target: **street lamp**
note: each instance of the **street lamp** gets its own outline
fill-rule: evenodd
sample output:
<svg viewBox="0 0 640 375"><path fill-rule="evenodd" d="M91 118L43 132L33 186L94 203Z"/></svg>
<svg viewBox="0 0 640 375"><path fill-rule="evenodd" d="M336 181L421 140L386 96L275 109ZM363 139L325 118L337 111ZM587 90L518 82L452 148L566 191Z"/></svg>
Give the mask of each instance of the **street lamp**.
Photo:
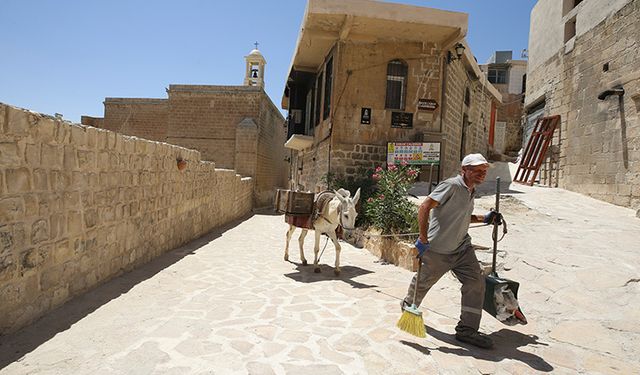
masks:
<svg viewBox="0 0 640 375"><path fill-rule="evenodd" d="M455 52L455 56L450 52L452 51L447 51L447 63L449 63L449 65L452 61L459 60L462 56L464 52L465 48L464 44L458 43L457 43L454 47Z"/></svg>

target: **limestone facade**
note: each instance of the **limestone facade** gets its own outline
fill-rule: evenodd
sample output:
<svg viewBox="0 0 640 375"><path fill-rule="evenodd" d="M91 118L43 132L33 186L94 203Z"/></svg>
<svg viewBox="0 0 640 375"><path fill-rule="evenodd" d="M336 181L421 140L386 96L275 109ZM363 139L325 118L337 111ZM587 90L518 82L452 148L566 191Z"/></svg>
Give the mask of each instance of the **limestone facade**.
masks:
<svg viewBox="0 0 640 375"><path fill-rule="evenodd" d="M515 156L523 146L522 129L523 106L524 100L527 65L526 60L513 60L513 51L496 51L486 64L479 66L488 79L501 94L503 101L495 107L495 123L489 135L489 143L497 153Z"/></svg>
<svg viewBox="0 0 640 375"><path fill-rule="evenodd" d="M525 104L530 123L540 114L561 116L561 127L556 130L550 155L543 165L540 175L541 183L568 189L619 205L640 209L640 122L638 116L640 105L640 26L640 1L635 0L600 2L584 1L576 5L568 1L560 2L553 0L540 0L532 11L526 100ZM601 100L597 98L603 91L620 87L624 88L624 96L611 95Z"/></svg>
<svg viewBox="0 0 640 375"><path fill-rule="evenodd" d="M195 149L201 152L203 160L214 161L218 167L233 169L244 176L252 177L255 185L253 200L257 208L272 205L275 188L287 186L287 165L284 161L286 134L283 116L265 92L263 78L265 61L259 51L254 50L247 57L247 75L253 74L251 67L257 66L256 78L247 77L246 86L188 85L169 85L167 99L130 98L105 98L104 119L83 117L84 124L102 126L106 129L121 133Z"/></svg>
<svg viewBox="0 0 640 375"><path fill-rule="evenodd" d="M73 297L89 290L99 284L204 234L221 225L251 214L253 183L251 178L243 178L232 170L216 168L214 162L202 161L200 152L173 145L131 137L107 130L63 122L55 118L0 104L0 302L0 335L22 327ZM178 170L177 159L186 160L186 168Z"/></svg>
<svg viewBox="0 0 640 375"><path fill-rule="evenodd" d="M465 14L402 5L389 14L391 4L360 0L346 5L337 1L321 1L309 0L285 93L284 104L289 113L289 137L298 134L313 136L313 144L301 150L292 150L291 186L311 191L324 189L327 173L342 178L357 177L360 171L386 165L388 142L439 142L441 147L440 166L436 178L443 179L458 173L461 156L473 152L486 153L492 103L500 101L501 95L486 81L463 38L468 22ZM387 98L390 65L399 62L406 67L401 108L389 106ZM412 117L410 126L400 127L391 126L394 112ZM466 47L460 58L447 59L456 42ZM427 109L418 107L421 101L436 103L435 108ZM408 26L403 17L417 17L416 25ZM371 111L368 123L361 122L364 109ZM428 173L421 173L421 179L428 178Z"/></svg>

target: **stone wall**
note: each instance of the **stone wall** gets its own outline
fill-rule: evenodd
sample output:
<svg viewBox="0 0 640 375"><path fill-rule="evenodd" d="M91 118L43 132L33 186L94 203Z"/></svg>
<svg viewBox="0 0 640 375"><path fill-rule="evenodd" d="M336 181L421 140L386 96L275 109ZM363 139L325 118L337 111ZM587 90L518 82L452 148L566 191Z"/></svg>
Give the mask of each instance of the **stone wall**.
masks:
<svg viewBox="0 0 640 375"><path fill-rule="evenodd" d="M184 85L169 85L168 99L119 98L106 98L105 103L105 128L125 134L169 143L201 151L202 160L214 161L218 167L233 169L244 175L253 177L256 185L254 191L254 203L261 207L271 205L275 188L286 186L287 166L284 162L284 143L286 139L286 131L283 126L284 119L262 88L250 86ZM256 128L248 132L245 121L251 121Z"/></svg>
<svg viewBox="0 0 640 375"><path fill-rule="evenodd" d="M332 98L333 114L333 122L332 137L335 142L343 144L354 143L386 146L388 142L407 142L421 140L424 133L430 131L439 131L439 123L440 107L434 111L417 110L417 103L420 98L440 101L441 85L440 86L441 70L439 56L441 52L433 43L400 42L396 43L378 43L374 44L353 42L339 42L338 47L338 54L334 57L336 74ZM392 60L401 60L407 64L408 71L405 106L404 110L385 109L385 104L387 77L387 64ZM392 112L408 112L413 114L413 123L411 128L392 128L391 123ZM371 124L360 124L361 111L362 107L371 108Z"/></svg>
<svg viewBox="0 0 640 375"><path fill-rule="evenodd" d="M330 142L329 138L302 152L298 152L291 165L294 169L294 177L297 173L297 178L298 188L305 191L315 192L324 190L327 187L326 180L329 162Z"/></svg>
<svg viewBox="0 0 640 375"><path fill-rule="evenodd" d="M460 162L465 155L471 153L481 153L486 156L488 147L488 134L490 123L490 119L492 96L484 87L478 79L460 59L446 65L446 86L442 135L442 166L441 179L449 178L459 173L460 169ZM468 106L464 99L467 88L470 94L470 100ZM468 121L465 126L464 119L466 114ZM464 128L464 145L463 142L463 126Z"/></svg>
<svg viewBox="0 0 640 375"><path fill-rule="evenodd" d="M0 335L16 330L70 299L117 275L129 270L210 231L216 227L248 215L252 208L252 178L242 178L232 170L216 169L214 163L201 161L199 152L171 145L125 136L106 130L62 122L54 118L0 104ZM177 170L177 157L187 160L185 170Z"/></svg>
<svg viewBox="0 0 640 375"><path fill-rule="evenodd" d="M367 171L372 172L376 167L386 165L386 157L387 147L381 145L353 144L335 144L332 150L332 163L336 166L331 169L336 174L345 178L352 178L357 179L362 177L362 173Z"/></svg>
<svg viewBox="0 0 640 375"><path fill-rule="evenodd" d="M505 132L504 147L503 153L508 154L516 154L523 147L522 142L522 127L521 125L523 109L523 95L519 94L514 94L502 93L503 97L502 104L498 105L496 121L506 122Z"/></svg>
<svg viewBox="0 0 640 375"><path fill-rule="evenodd" d="M203 159L214 161L218 167L229 168L235 168L235 154L236 126L248 117L258 120L262 90L256 87L240 86L170 85L168 93L170 106L167 136L166 142L200 150Z"/></svg>
<svg viewBox="0 0 640 375"><path fill-rule="evenodd" d="M104 123L104 118L102 117L95 117L83 115L82 117L81 115L81 124L86 125L93 127L100 128L105 128Z"/></svg>
<svg viewBox="0 0 640 375"><path fill-rule="evenodd" d="M273 201L276 187L287 187L288 173L288 165L285 161L285 151L284 144L286 141L286 129L283 116L266 94L262 91L260 103L260 111L257 119L259 127L257 138L257 144L255 149L256 161L256 172L253 174L255 183L255 204L259 207L270 206Z"/></svg>
<svg viewBox="0 0 640 375"><path fill-rule="evenodd" d="M120 133L162 142L166 141L167 133L167 118L169 109L169 105L167 99L121 98L106 98L104 102L105 110L105 115L103 121L98 121L94 118L92 122L85 118L83 124L102 128Z"/></svg>
<svg viewBox="0 0 640 375"><path fill-rule="evenodd" d="M539 100L545 100L545 115L561 115L561 127L555 131L553 144L558 151L558 163L551 163L555 159L549 158L540 172L541 183L557 186L588 195L612 203L636 209L640 208L640 121L638 117L640 102L640 25L637 21L640 16L640 1L632 1L590 30L576 37L570 51L563 48L545 62L529 72L527 83L527 104L533 106ZM622 84L626 92L620 101L617 96L611 96L605 100L598 100L598 96L603 90Z"/></svg>

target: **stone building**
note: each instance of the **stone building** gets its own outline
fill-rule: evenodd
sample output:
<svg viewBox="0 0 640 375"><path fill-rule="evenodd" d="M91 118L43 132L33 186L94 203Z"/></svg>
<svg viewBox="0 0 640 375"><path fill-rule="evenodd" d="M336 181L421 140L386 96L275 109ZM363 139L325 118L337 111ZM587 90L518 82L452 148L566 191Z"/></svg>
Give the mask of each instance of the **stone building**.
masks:
<svg viewBox="0 0 640 375"><path fill-rule="evenodd" d="M491 128L489 134L489 143L497 153L515 156L522 147L522 120L527 62L526 60L513 60L513 51L496 51L486 64L479 66L487 78L502 95L502 103L495 108L495 127Z"/></svg>
<svg viewBox="0 0 640 375"><path fill-rule="evenodd" d="M361 172L386 163L389 143L406 142L433 146L440 159L436 178L446 178L457 173L462 155L471 152L486 152L492 104L501 100L501 96L481 72L464 39L467 31L467 14L406 5L364 0L345 1L337 0L309 0L293 56L282 104L289 114L287 147L291 149L291 187L312 191L324 188L324 180L328 173L340 178L356 177Z"/></svg>
<svg viewBox="0 0 640 375"><path fill-rule="evenodd" d="M555 132L551 154L540 174L542 183L565 188L615 204L640 209L640 122L638 118L640 97L640 0L595 1L591 0L539 0L531 12L528 68L525 107L529 127L524 130L530 133L530 127L540 115L561 115L561 125Z"/></svg>
<svg viewBox="0 0 640 375"><path fill-rule="evenodd" d="M151 140L160 141L198 150L203 160L214 161L218 168L235 169L238 174L255 178L254 204L258 207L271 205L275 188L286 186L287 168L283 144L285 140L284 118L264 90L264 74L266 62L259 50L255 49L246 57L246 74L243 86L191 85L170 85L167 91L168 99L130 98L106 98L104 102L105 110L103 118L83 116L81 123Z"/></svg>

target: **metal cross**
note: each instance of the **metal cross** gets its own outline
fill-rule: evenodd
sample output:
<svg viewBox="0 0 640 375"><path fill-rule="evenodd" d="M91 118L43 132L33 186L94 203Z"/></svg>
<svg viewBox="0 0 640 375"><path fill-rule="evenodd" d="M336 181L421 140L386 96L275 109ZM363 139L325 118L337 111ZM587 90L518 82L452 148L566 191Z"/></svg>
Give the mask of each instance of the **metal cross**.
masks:
<svg viewBox="0 0 640 375"><path fill-rule="evenodd" d="M253 44L255 45L255 49L258 49L258 44L260 43L256 42Z"/></svg>

